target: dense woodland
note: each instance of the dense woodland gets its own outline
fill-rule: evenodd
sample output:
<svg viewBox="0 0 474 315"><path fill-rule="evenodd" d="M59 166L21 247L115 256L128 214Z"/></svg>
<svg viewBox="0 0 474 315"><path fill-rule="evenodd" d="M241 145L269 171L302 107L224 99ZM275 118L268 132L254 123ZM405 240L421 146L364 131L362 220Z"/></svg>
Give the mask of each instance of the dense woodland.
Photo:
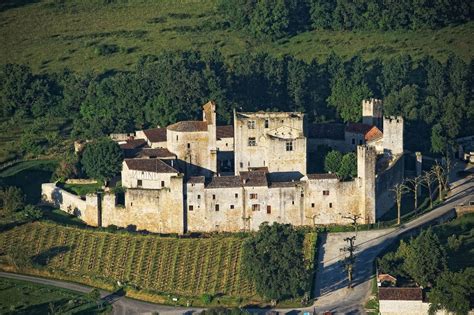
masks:
<svg viewBox="0 0 474 315"><path fill-rule="evenodd" d="M211 99L217 102L219 124L226 124L231 122L233 108L248 111L264 110L303 111L307 114L310 122L344 121L356 122L361 120L361 101L369 97L384 98L386 115L402 115L406 120L406 146L411 149L443 153L449 142L458 137L474 133L474 105L473 94L474 62L467 63L452 55L444 64L430 57L415 61L405 55L386 61L376 61L367 62L357 56L345 62L334 53L324 63L306 62L288 56L277 58L264 54L244 54L235 58L232 63L227 63L218 52L204 54L194 51L169 52L143 58L136 64L133 72L108 72L97 75L76 73L66 70L60 73L34 74L27 66L9 64L0 66L0 107L2 115L15 121L32 117L36 122L57 117L66 117L73 121L72 138L92 138L106 135L112 132L129 132L139 129L166 125L180 120L201 119L201 105ZM26 129L20 142L24 151L36 154L41 153L41 147L55 137L42 131L40 123L32 123Z"/></svg>
<svg viewBox="0 0 474 315"><path fill-rule="evenodd" d="M447 25L461 23L472 20L474 6L472 2L460 0L443 1L439 0L424 0L420 1L408 0L378 0L362 1L340 0L269 0L265 1L247 0L230 1L220 0L219 7L233 28L246 30L257 37L264 38L277 39L303 31L316 29L335 30L361 30L436 29Z"/></svg>

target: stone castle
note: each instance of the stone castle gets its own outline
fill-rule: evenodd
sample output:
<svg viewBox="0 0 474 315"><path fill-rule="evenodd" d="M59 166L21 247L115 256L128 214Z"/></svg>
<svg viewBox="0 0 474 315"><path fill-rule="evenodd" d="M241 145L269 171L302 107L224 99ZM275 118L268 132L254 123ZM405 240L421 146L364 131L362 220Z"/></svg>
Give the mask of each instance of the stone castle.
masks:
<svg viewBox="0 0 474 315"><path fill-rule="evenodd" d="M199 121L181 121L167 127L137 131L133 134L110 136L120 144L125 156L121 176L122 186L126 188L123 199L112 193L89 195L82 199L63 190L51 183L43 185L43 198L64 210L79 216L87 223L94 226L133 226L140 230L164 233L172 233L256 230L262 222L290 223L294 225L335 224L348 224L351 216L358 215L360 223L373 223L395 204L391 189L404 178L403 147L403 119L399 117L383 117L383 103L375 98L363 102L363 123L335 124L309 124L301 112L233 112L233 125L218 126L216 122L216 104L211 101L203 106L203 118ZM343 152L357 151L357 177L349 181L342 181L334 174L313 172L316 151L321 144Z"/></svg>

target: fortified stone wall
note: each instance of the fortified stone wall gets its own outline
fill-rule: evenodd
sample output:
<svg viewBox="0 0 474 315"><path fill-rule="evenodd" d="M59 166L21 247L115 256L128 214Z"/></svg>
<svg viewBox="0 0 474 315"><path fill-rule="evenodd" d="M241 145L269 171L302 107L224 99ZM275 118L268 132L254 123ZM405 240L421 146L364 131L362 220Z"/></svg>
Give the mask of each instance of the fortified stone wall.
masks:
<svg viewBox="0 0 474 315"><path fill-rule="evenodd" d="M363 211L359 208L361 203L361 181L359 178L352 181L342 182L337 179L326 179L308 180L305 191L306 195L305 202L305 225L322 224L347 224L348 220L343 218L343 216L349 216L352 214L357 214L362 215Z"/></svg>
<svg viewBox="0 0 474 315"><path fill-rule="evenodd" d="M377 174L375 191L376 193L376 199L377 219L382 216L395 205L395 197L394 192L391 191L395 185L402 182L404 178L404 156L402 155L397 158L386 170L381 173Z"/></svg>
<svg viewBox="0 0 474 315"><path fill-rule="evenodd" d="M57 187L55 183L44 183L42 186L42 200L47 203L52 205L70 214L78 217L88 224L96 227L98 222L97 203L97 196L92 194L86 196L86 200L82 199L80 196L70 193L59 187Z"/></svg>

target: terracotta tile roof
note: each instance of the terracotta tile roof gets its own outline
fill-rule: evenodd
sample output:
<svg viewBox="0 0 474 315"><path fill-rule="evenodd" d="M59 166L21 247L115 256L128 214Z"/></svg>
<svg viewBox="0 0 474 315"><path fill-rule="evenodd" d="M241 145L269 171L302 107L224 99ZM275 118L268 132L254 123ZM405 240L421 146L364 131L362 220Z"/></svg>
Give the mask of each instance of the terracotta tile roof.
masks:
<svg viewBox="0 0 474 315"><path fill-rule="evenodd" d="M379 287L379 300L423 300L422 288L412 288L392 287Z"/></svg>
<svg viewBox="0 0 474 315"><path fill-rule="evenodd" d="M350 123L345 127L345 131L348 132L352 133L363 134L365 135L373 126L361 123Z"/></svg>
<svg viewBox="0 0 474 315"><path fill-rule="evenodd" d="M251 186L268 186L268 182L267 180L266 173L263 171L241 171L240 173L244 186L248 187Z"/></svg>
<svg viewBox="0 0 474 315"><path fill-rule="evenodd" d="M175 154L171 153L168 149L164 148L144 148L139 152L138 157L142 158L143 157L147 157L166 158L175 158L176 156Z"/></svg>
<svg viewBox="0 0 474 315"><path fill-rule="evenodd" d="M207 186L206 188L223 188L238 187L242 187L242 180L240 176L215 176Z"/></svg>
<svg viewBox="0 0 474 315"><path fill-rule="evenodd" d="M203 176L193 176L188 179L187 183L194 184L201 184L205 183L205 177Z"/></svg>
<svg viewBox="0 0 474 315"><path fill-rule="evenodd" d="M139 148L144 146L148 143L143 139L130 139L125 141L127 142L119 145L122 150L131 150Z"/></svg>
<svg viewBox="0 0 474 315"><path fill-rule="evenodd" d="M150 142L154 143L155 142L163 142L167 140L166 132L166 128L152 128L154 129L143 130L144 133Z"/></svg>
<svg viewBox="0 0 474 315"><path fill-rule="evenodd" d="M203 121L181 121L167 127L168 130L176 131L181 132L194 132L207 131L207 122Z"/></svg>
<svg viewBox="0 0 474 315"><path fill-rule="evenodd" d="M178 171L161 160L159 159L125 159L124 161L129 169L132 170L151 172L160 173L178 173Z"/></svg>
<svg viewBox="0 0 474 315"><path fill-rule="evenodd" d="M233 138L234 136L234 127L231 125L228 125L224 126L217 126L216 129L216 137L217 139L228 138Z"/></svg>
<svg viewBox="0 0 474 315"><path fill-rule="evenodd" d="M311 138L327 139L340 140L344 140L344 132L345 128L344 124L332 123L325 124L310 124L308 127L308 137Z"/></svg>
<svg viewBox="0 0 474 315"><path fill-rule="evenodd" d="M334 174L326 173L321 173L319 174L307 174L308 179L312 180L327 179L335 179L339 178Z"/></svg>
<svg viewBox="0 0 474 315"><path fill-rule="evenodd" d="M365 135L364 137L366 141L370 141L382 138L383 136L383 135L382 131L375 126L373 126Z"/></svg>

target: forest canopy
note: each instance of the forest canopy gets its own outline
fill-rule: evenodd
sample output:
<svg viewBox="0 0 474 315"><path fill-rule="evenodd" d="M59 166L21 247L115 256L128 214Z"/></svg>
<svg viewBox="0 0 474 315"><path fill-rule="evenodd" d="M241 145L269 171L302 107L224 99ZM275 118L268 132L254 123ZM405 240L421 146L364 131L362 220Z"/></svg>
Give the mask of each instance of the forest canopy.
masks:
<svg viewBox="0 0 474 315"><path fill-rule="evenodd" d="M361 101L369 96L384 99L384 110L386 115L401 115L405 118L406 132L406 146L410 149L438 152L445 150L448 143L458 137L474 133L473 62L467 63L452 54L444 64L430 56L417 61L406 55L384 61L374 60L368 62L357 56L345 62L333 52L324 63L302 61L290 56L278 58L265 54L242 54L233 59L231 64L225 61L219 52L201 53L194 51L160 53L156 56L146 56L136 63L134 71L126 72L111 71L97 75L76 73L66 70L59 73L33 73L28 66L9 64L0 66L0 110L4 117L22 117L37 119L48 117L68 117L75 124L72 133L73 138L91 139L107 135L113 132L131 132L135 130L167 125L180 120L200 119L201 105L211 99L216 101L219 124L227 124L231 122L232 109L248 111L266 110L306 112L309 122L347 121L356 122L361 121ZM419 140L413 141L411 135L416 135Z"/></svg>

